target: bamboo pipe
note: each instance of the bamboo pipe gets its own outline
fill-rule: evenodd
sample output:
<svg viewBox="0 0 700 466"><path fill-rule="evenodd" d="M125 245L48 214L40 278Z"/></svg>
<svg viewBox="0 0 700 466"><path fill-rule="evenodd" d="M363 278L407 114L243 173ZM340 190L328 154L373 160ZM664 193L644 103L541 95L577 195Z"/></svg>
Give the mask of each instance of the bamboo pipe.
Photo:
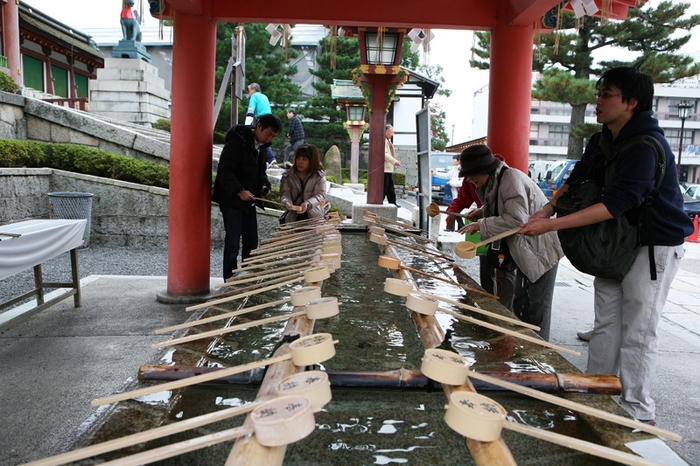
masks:
<svg viewBox="0 0 700 466"><path fill-rule="evenodd" d="M270 448L261 446L254 435L238 439L231 450L226 462L226 466L235 464L246 466L252 465L281 466L283 462L286 447L276 447ZM288 361L267 367L264 378L257 395L256 400L276 395L276 387L278 382L290 375L299 373L302 369ZM283 333L285 339L294 336L306 337L313 329L314 322L304 317L292 318L287 324ZM285 343L274 352L273 356L280 356L290 351L289 343ZM252 421L250 414L243 423L248 423Z"/></svg>
<svg viewBox="0 0 700 466"><path fill-rule="evenodd" d="M620 379L609 374L558 373L554 374L534 373L488 372L483 374L551 394L583 393L590 394L619 395L621 391ZM325 370L333 388L375 389L420 390L424 391L430 388L432 384L438 384L425 376L420 370L409 370L402 368L397 370L380 372ZM208 372L220 370L216 367L154 365L144 364L139 367L138 378L143 381L162 381L177 380ZM247 373L243 373L215 380L210 383L248 386L259 384L265 371L256 369ZM503 389L474 378L471 382L479 392Z"/></svg>
<svg viewBox="0 0 700 466"><path fill-rule="evenodd" d="M102 405L135 398L163 391L168 391L201 383L242 372L284 361L291 359L291 354L286 355L224 369L213 373L203 374L185 379L144 388L92 400L91 405L95 407Z"/></svg>
<svg viewBox="0 0 700 466"><path fill-rule="evenodd" d="M581 353L555 344L550 343L544 340L540 339L514 331L468 316L466 316L450 310L438 307L440 311L448 314L460 320L466 321L504 334L510 335L523 340L542 346L577 356L581 356Z"/></svg>
<svg viewBox="0 0 700 466"><path fill-rule="evenodd" d="M474 460L477 466L517 466L517 465L508 447L500 437L497 441L491 442L481 442L471 439L466 439L466 445ZM428 348L438 346L444 339L444 332L434 316L425 315L413 312L411 316L421 337L424 347ZM468 378L465 384L458 387L443 384L442 389L448 398L453 391L467 391L476 392L476 391ZM403 271L398 274L406 277L410 277L409 272Z"/></svg>
<svg viewBox="0 0 700 466"><path fill-rule="evenodd" d="M254 294L258 294L287 285L291 284L296 283L303 280L303 277L299 277L294 279L286 281L280 284L272 285L248 292L243 293L216 300L210 301L186 308L185 311L191 311L207 307L211 305L215 305L231 301Z"/></svg>
<svg viewBox="0 0 700 466"><path fill-rule="evenodd" d="M315 218L311 218L302 220L298 220L290 223L280 225L279 228L281 230L289 229L293 229L300 226L304 226L314 224L326 223L328 221L320 216Z"/></svg>
<svg viewBox="0 0 700 466"><path fill-rule="evenodd" d="M238 295L250 292L258 289L262 287L272 286L274 285L279 287L284 286L284 282L304 274L298 271L293 274L275 278L273 278L251 284L245 283L240 286L233 289L228 289L216 296L220 299L229 297L238 294Z"/></svg>
<svg viewBox="0 0 700 466"><path fill-rule="evenodd" d="M468 377L480 380L543 401L606 420L612 422L676 441L681 441L682 437L676 433L617 415L579 403L544 393L525 387L475 372L470 369L468 371Z"/></svg>
<svg viewBox="0 0 700 466"><path fill-rule="evenodd" d="M172 346L198 340L219 336L240 330L292 318L298 316L305 315L307 311L299 311L293 313L270 317L244 323L206 332L203 332L188 336L176 339L173 339L151 345L151 349L158 349L164 347Z"/></svg>
<svg viewBox="0 0 700 466"><path fill-rule="evenodd" d="M397 226L406 227L410 227L405 223L401 222L384 217L378 215L365 209L358 209L363 215L373 219L375 223L376 222L382 222L392 224ZM426 233L430 233L428 231L415 227L411 227L412 230L419 231Z"/></svg>
<svg viewBox="0 0 700 466"><path fill-rule="evenodd" d="M90 404L95 407L111 403L135 398L164 391L169 391L209 381L247 371L260 367L266 366L293 359L293 352L282 356L276 357L228 368L215 372L199 375L182 380L175 381L135 390L93 400ZM299 350L318 357L318 352L307 351L314 348L307 347ZM336 344L337 340L331 343Z"/></svg>
<svg viewBox="0 0 700 466"><path fill-rule="evenodd" d="M108 441L28 463L27 466L56 466L75 462L90 457L99 455L124 448L183 432L243 414L253 410L263 402L257 401L245 405L226 409L199 416L149 430Z"/></svg>
<svg viewBox="0 0 700 466"><path fill-rule="evenodd" d="M380 256L378 266L394 270L402 269L453 285L461 288L465 290L470 291L499 300L498 296L458 283L454 281L430 274L423 271L402 265L399 259L395 259L387 256ZM398 265L394 264L398 261Z"/></svg>
<svg viewBox="0 0 700 466"><path fill-rule="evenodd" d="M285 303L290 302L292 298L285 298L272 302L258 305L247 308L243 308L238 310L207 318L163 328L155 330L155 334L161 334L205 324L241 315Z"/></svg>
<svg viewBox="0 0 700 466"><path fill-rule="evenodd" d="M260 243L262 245L269 246L270 244L274 244L281 243L288 240L296 238L308 237L311 234L315 234L317 233L301 232L299 233L294 233L290 234L283 238L277 237L272 237L261 240Z"/></svg>

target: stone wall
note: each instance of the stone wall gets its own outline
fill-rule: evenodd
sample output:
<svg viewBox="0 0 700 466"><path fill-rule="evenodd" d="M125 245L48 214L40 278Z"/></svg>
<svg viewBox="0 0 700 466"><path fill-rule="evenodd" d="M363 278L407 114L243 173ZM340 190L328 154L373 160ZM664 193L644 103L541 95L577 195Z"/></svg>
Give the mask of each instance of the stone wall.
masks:
<svg viewBox="0 0 700 466"><path fill-rule="evenodd" d="M169 191L165 189L51 169L21 169L0 169L0 225L29 219L50 218L48 192L84 192L94 194L92 205L90 244L114 247L167 248ZM280 211L268 210L258 212L260 239L268 237L270 232L277 228ZM217 206L212 204L211 225L211 244L215 249L223 246L224 230L221 215Z"/></svg>

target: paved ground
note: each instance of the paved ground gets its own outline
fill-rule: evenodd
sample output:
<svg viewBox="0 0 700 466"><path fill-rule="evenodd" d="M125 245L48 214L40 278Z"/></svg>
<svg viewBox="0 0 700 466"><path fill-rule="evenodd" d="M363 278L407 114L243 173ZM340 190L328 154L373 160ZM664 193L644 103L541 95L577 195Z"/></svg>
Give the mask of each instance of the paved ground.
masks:
<svg viewBox="0 0 700 466"><path fill-rule="evenodd" d="M136 372L139 365L156 361L159 353L150 349L150 344L161 341L163 336L153 335L153 329L183 322L192 314L184 312L185 305L167 305L156 302L156 294L166 288L166 277L92 275L83 279L83 307L75 309L69 299L0 334L0 419L4 420L0 437L0 466L20 464L59 452L85 421L98 413L89 403L94 397L118 391ZM690 464L700 466L700 367L696 364L700 353L700 243L686 243L687 255L672 287L661 325L661 348L654 394L657 404L657 421L659 426L679 433L685 438L679 443L666 443ZM555 291L552 342L582 351L583 357L566 356L581 370L585 370L588 343L577 340L576 331L588 329L593 320L591 277L579 273L564 259L560 264ZM461 239L457 234L443 234L440 241L453 242ZM220 257L216 251L211 257Z"/></svg>

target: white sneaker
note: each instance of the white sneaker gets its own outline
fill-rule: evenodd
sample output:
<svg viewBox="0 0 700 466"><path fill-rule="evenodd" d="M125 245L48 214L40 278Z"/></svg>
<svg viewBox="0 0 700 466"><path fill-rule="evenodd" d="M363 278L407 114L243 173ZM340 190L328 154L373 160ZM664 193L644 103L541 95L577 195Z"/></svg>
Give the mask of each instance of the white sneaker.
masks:
<svg viewBox="0 0 700 466"><path fill-rule="evenodd" d="M591 328L591 329L587 331L577 332L577 337L581 340L586 341L590 341L591 336L593 332L593 328Z"/></svg>

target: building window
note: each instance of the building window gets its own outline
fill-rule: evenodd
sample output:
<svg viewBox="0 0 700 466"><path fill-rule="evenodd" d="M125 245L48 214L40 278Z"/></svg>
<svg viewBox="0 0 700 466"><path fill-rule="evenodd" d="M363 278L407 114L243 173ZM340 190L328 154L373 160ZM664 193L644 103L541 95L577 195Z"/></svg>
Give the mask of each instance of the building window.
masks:
<svg viewBox="0 0 700 466"><path fill-rule="evenodd" d="M568 146L569 130L569 125L553 124L549 124L549 139L547 145L552 146Z"/></svg>
<svg viewBox="0 0 700 466"><path fill-rule="evenodd" d="M53 94L57 96L66 98L69 97L68 92L68 72L66 69L59 67L55 65L51 65L51 69L54 87Z"/></svg>
<svg viewBox="0 0 700 466"><path fill-rule="evenodd" d="M45 91L44 82L44 63L40 60L27 55L23 55L23 83L26 88L30 88L41 92Z"/></svg>
<svg viewBox="0 0 700 466"><path fill-rule="evenodd" d="M678 106L681 102L686 101L693 105L689 110L687 121L694 121L695 119L694 115L696 111L695 106L695 101L691 99L685 100L669 99L668 108L668 113L667 118L670 120L679 120L678 115Z"/></svg>
<svg viewBox="0 0 700 466"><path fill-rule="evenodd" d="M680 146L680 129L665 129L664 132L667 140L673 152L676 154ZM694 140L694 131L689 129L685 128L683 134L683 152L685 153L688 146L692 145Z"/></svg>

